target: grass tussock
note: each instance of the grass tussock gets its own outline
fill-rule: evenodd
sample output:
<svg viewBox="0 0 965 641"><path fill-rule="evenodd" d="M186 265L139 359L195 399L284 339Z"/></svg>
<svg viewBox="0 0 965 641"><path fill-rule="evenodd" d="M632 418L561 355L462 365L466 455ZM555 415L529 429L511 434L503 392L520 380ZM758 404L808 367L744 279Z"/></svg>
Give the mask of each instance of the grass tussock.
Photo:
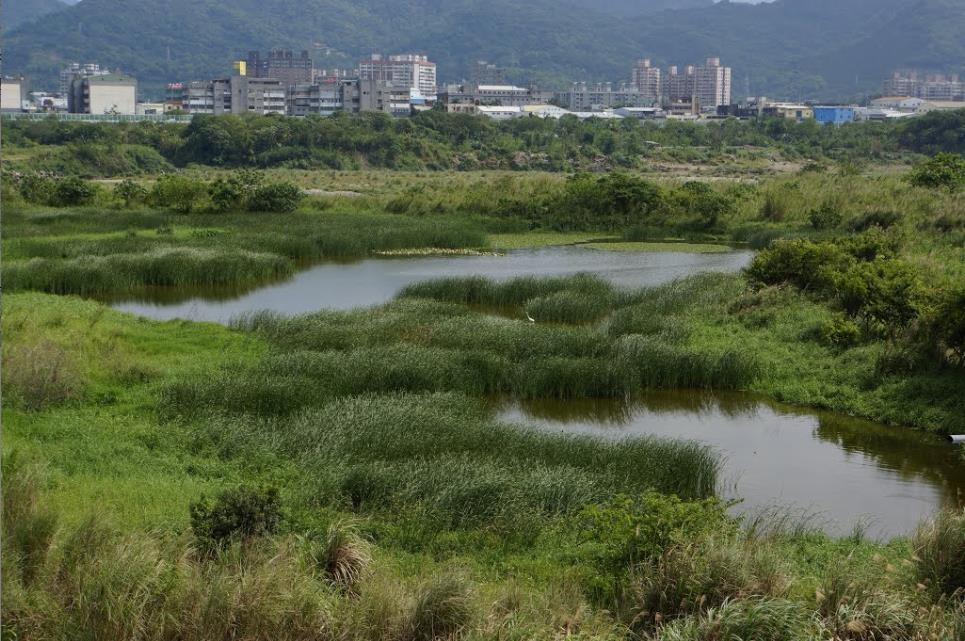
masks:
<svg viewBox="0 0 965 641"><path fill-rule="evenodd" d="M914 564L916 577L927 588L943 596L965 599L965 510L941 512L931 520L923 524L916 534L914 541Z"/></svg>
<svg viewBox="0 0 965 641"><path fill-rule="evenodd" d="M59 345L47 340L31 345L19 344L5 347L3 357L3 389L8 400L28 410L41 410L49 407L63 404L78 398L84 393L85 381L70 354Z"/></svg>

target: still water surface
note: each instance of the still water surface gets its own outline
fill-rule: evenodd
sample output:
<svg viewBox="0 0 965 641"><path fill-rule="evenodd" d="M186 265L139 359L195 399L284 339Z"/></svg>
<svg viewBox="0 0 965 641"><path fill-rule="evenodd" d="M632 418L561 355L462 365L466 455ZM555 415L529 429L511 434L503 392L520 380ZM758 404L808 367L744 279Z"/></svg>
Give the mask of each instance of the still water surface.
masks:
<svg viewBox="0 0 965 641"><path fill-rule="evenodd" d="M118 309L162 320L177 318L200 321L224 322L241 313L266 310L292 315L324 309L346 309L385 303L408 284L439 277L479 275L497 279L506 279L522 275L561 276L589 271L620 286L639 287L656 285L699 272L711 271L733 272L747 266L753 252L741 251L713 254L670 252L649 253L604 251L575 246L510 251L505 256L481 256L369 259L345 264L327 263L314 266L298 273L288 280L241 292L229 290L158 289L113 305Z"/></svg>
<svg viewBox="0 0 965 641"><path fill-rule="evenodd" d="M776 507L796 515L809 514L813 523L832 533L846 534L859 522L868 526L868 535L887 536L910 533L919 521L943 506L965 506L965 465L957 448L936 437L905 428L891 427L838 415L782 406L739 394L710 395L693 392L648 393L633 401L543 401L507 404L499 411L502 419L548 431L572 434L587 434L614 440L647 435L692 439L711 445L725 458L722 496L744 500L736 509L753 515Z"/></svg>

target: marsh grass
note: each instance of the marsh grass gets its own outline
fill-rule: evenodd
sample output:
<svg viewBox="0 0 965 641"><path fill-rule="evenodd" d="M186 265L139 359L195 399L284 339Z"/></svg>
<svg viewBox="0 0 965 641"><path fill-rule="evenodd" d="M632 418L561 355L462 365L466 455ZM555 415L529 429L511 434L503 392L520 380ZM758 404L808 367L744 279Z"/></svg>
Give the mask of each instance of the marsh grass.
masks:
<svg viewBox="0 0 965 641"><path fill-rule="evenodd" d="M293 271L293 265L282 256L241 250L157 249L145 253L135 254L115 254L107 256L86 256L64 260L38 258L4 264L3 275L6 286L12 290L32 290L58 294L75 294L84 295L133 293L147 287L176 287L213 286L261 282L289 274Z"/></svg>

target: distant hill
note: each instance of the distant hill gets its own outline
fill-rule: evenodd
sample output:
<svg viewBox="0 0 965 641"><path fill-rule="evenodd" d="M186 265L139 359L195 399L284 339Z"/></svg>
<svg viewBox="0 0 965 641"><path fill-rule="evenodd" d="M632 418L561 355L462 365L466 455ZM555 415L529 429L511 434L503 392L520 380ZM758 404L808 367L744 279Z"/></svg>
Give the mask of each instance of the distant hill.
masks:
<svg viewBox="0 0 965 641"><path fill-rule="evenodd" d="M734 69L734 94L822 98L848 97L875 90L894 67L910 66L947 71L965 71L965 3L961 0L782 0L761 4L691 0L526 0L232 0L87 0L22 26L6 36L6 70L28 73L38 81L52 81L61 65L69 61L90 61L136 74L143 88L156 93L164 82L226 74L232 60L249 49L310 48L319 66L348 66L369 52L422 51L438 62L441 80L457 80L465 76L474 59L485 59L507 67L513 80L535 78L546 84L562 84L576 79L618 81L627 77L634 60L647 55L660 64L687 64L715 54Z"/></svg>
<svg viewBox="0 0 965 641"><path fill-rule="evenodd" d="M66 4L60 0L1 0L0 5L0 25L2 25L2 31L9 31L25 23L62 9L66 8Z"/></svg>

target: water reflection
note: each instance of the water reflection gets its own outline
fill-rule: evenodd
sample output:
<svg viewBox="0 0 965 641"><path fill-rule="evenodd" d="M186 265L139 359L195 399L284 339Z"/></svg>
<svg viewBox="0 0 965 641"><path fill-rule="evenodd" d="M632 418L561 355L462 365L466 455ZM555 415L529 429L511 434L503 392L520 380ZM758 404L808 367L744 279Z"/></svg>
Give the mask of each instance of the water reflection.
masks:
<svg viewBox="0 0 965 641"><path fill-rule="evenodd" d="M481 275L500 280L523 275L560 276L589 271L620 286L639 287L656 285L699 272L714 271L738 271L749 263L752 253L745 251L711 254L672 252L641 253L600 251L578 246L511 251L506 256L480 256L370 259L349 263L327 263L314 266L298 273L288 280L255 288L155 288L119 301L109 301L118 309L158 319L180 318L190 320L224 322L234 316L252 311L269 310L292 315L326 309L346 309L384 303L392 298L406 285L436 277Z"/></svg>
<svg viewBox="0 0 965 641"><path fill-rule="evenodd" d="M784 407L744 394L713 395L696 392L649 393L628 401L541 401L506 404L498 410L504 419L548 430L618 439L646 435L694 439L711 445L725 457L725 471L721 491L725 497L742 499L739 510L753 514L778 507L793 512L815 513L830 532L847 533L856 523L865 522L871 535L888 536L911 532L920 520L942 506L965 506L965 466L958 451L940 439L904 428L890 427L838 415Z"/></svg>

